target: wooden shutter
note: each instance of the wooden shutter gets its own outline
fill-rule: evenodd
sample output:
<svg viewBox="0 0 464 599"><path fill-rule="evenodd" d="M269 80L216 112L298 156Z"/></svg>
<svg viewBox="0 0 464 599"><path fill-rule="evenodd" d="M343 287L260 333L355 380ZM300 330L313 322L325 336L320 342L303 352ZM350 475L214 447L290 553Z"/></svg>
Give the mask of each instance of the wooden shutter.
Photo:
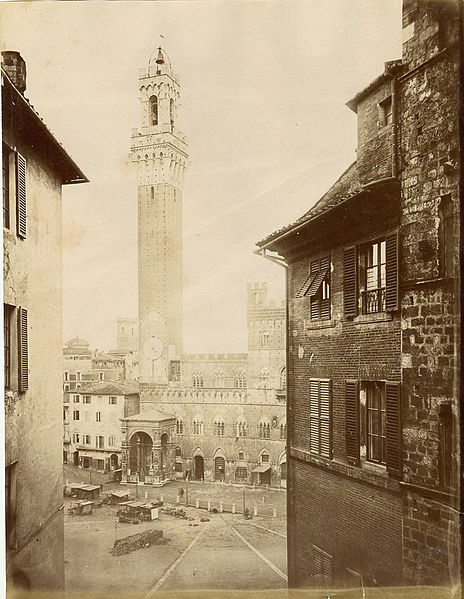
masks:
<svg viewBox="0 0 464 599"><path fill-rule="evenodd" d="M386 404L386 464L389 474L396 477L401 477L402 471L402 461L401 457L402 451L402 437L401 414L401 390L400 383L396 382L385 382Z"/></svg>
<svg viewBox="0 0 464 599"><path fill-rule="evenodd" d="M310 388L309 392L310 398L310 438L309 447L311 452L319 454L319 385L319 381L316 379L310 379Z"/></svg>
<svg viewBox="0 0 464 599"><path fill-rule="evenodd" d="M386 311L393 311L398 310L398 236L396 232L386 238L386 291L385 306Z"/></svg>
<svg viewBox="0 0 464 599"><path fill-rule="evenodd" d="M346 448L346 455L348 462L354 465L359 465L360 457L360 437L359 394L359 385L357 380L345 380L345 426Z"/></svg>
<svg viewBox="0 0 464 599"><path fill-rule="evenodd" d="M357 315L357 255L356 248L354 245L353 247L345 248L344 252L343 273L344 306L344 314L348 317L353 317Z"/></svg>
<svg viewBox="0 0 464 599"><path fill-rule="evenodd" d="M320 423L320 455L332 459L331 427L331 407L330 384L330 380L319 380Z"/></svg>
<svg viewBox="0 0 464 599"><path fill-rule="evenodd" d="M16 152L16 193L17 215L17 233L21 238L26 238L27 232L27 206L26 183L26 161L22 155Z"/></svg>
<svg viewBox="0 0 464 599"><path fill-rule="evenodd" d="M28 389L28 333L27 310L21 307L18 310L18 363L19 391L23 392Z"/></svg>

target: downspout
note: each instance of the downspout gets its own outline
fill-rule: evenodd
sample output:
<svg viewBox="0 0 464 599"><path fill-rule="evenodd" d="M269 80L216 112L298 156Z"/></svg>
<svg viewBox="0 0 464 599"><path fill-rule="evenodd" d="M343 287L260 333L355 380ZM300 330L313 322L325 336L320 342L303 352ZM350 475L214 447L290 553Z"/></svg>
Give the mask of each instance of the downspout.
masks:
<svg viewBox="0 0 464 599"><path fill-rule="evenodd" d="M286 488L287 508L287 556L288 578L288 589L293 581L293 573L291 569L289 556L293 556L291 542L293 535L288 533L295 519L291 518L293 509L291 488L289 475L290 471L289 464L290 454L289 425L290 421L289 384L289 371L288 367L289 361L289 341L290 337L289 330L289 286L288 282L289 274L288 265L284 258L267 254L266 248L258 248L253 253L285 268L285 309L286 353L286 384L285 388L286 400L286 419L287 425L286 448L287 472Z"/></svg>
<svg viewBox="0 0 464 599"><path fill-rule="evenodd" d="M392 101L392 121L393 125L392 130L392 161L391 176L395 179L398 175L398 135L397 131L398 125L397 112L397 78L393 77L391 81Z"/></svg>

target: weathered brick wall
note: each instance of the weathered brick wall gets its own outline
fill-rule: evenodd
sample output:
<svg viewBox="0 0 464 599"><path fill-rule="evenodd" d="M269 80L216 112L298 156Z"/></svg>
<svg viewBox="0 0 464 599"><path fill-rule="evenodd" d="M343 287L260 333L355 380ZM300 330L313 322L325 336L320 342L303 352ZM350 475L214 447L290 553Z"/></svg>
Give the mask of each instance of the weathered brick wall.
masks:
<svg viewBox="0 0 464 599"><path fill-rule="evenodd" d="M392 124L383 125L382 118L382 112L379 104L391 95L391 82L387 80L377 87L374 92L370 94L360 101L357 108L358 120L358 138L357 165L360 181L364 184L392 175Z"/></svg>
<svg viewBox="0 0 464 599"><path fill-rule="evenodd" d="M343 477L336 476L322 469L290 460L290 477L292 521L296 523L292 528L292 539L289 558L290 570L290 586L313 586L312 573L312 544L333 556L333 567L334 587L342 586L346 578L345 567L363 574L364 585L369 586L399 584L402 565L401 528L401 502L400 497Z"/></svg>

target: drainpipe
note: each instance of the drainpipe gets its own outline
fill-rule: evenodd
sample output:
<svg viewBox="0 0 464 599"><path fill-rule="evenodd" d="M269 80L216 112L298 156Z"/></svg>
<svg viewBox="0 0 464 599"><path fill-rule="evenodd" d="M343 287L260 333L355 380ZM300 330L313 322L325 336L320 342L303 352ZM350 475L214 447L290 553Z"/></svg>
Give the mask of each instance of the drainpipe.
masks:
<svg viewBox="0 0 464 599"><path fill-rule="evenodd" d="M397 78L393 77L391 81L392 99L392 120L393 124L392 131L392 165L391 174L394 179L398 176L398 136L397 132L398 126L398 122L397 115L398 117L397 102Z"/></svg>

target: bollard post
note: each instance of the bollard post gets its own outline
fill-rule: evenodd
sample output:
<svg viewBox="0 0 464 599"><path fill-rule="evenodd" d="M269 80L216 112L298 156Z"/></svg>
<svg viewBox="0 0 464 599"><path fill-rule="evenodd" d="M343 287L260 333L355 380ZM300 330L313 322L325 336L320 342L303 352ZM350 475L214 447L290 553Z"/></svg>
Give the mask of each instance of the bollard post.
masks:
<svg viewBox="0 0 464 599"><path fill-rule="evenodd" d="M164 498L163 494L160 494L160 502L163 503L164 503Z"/></svg>
<svg viewBox="0 0 464 599"><path fill-rule="evenodd" d="M256 505L254 505L254 516L257 516L258 514L258 509Z"/></svg>
<svg viewBox="0 0 464 599"><path fill-rule="evenodd" d="M274 507L273 509L273 517L276 518L277 516L277 511Z"/></svg>
<svg viewBox="0 0 464 599"><path fill-rule="evenodd" d="M196 499L195 504L195 506L198 510L199 506L199 499Z"/></svg>
<svg viewBox="0 0 464 599"><path fill-rule="evenodd" d="M235 514L236 512L236 507L234 502L232 505L232 514Z"/></svg>
<svg viewBox="0 0 464 599"><path fill-rule="evenodd" d="M145 500L149 499L148 498L148 493L146 490L144 493Z"/></svg>
<svg viewBox="0 0 464 599"><path fill-rule="evenodd" d="M179 504L180 502L180 497L178 494L176 498L176 503Z"/></svg>
<svg viewBox="0 0 464 599"><path fill-rule="evenodd" d="M223 504L222 500L219 504L219 512L222 513L223 511Z"/></svg>
<svg viewBox="0 0 464 599"><path fill-rule="evenodd" d="M211 502L208 498L207 510L210 511L211 511Z"/></svg>

